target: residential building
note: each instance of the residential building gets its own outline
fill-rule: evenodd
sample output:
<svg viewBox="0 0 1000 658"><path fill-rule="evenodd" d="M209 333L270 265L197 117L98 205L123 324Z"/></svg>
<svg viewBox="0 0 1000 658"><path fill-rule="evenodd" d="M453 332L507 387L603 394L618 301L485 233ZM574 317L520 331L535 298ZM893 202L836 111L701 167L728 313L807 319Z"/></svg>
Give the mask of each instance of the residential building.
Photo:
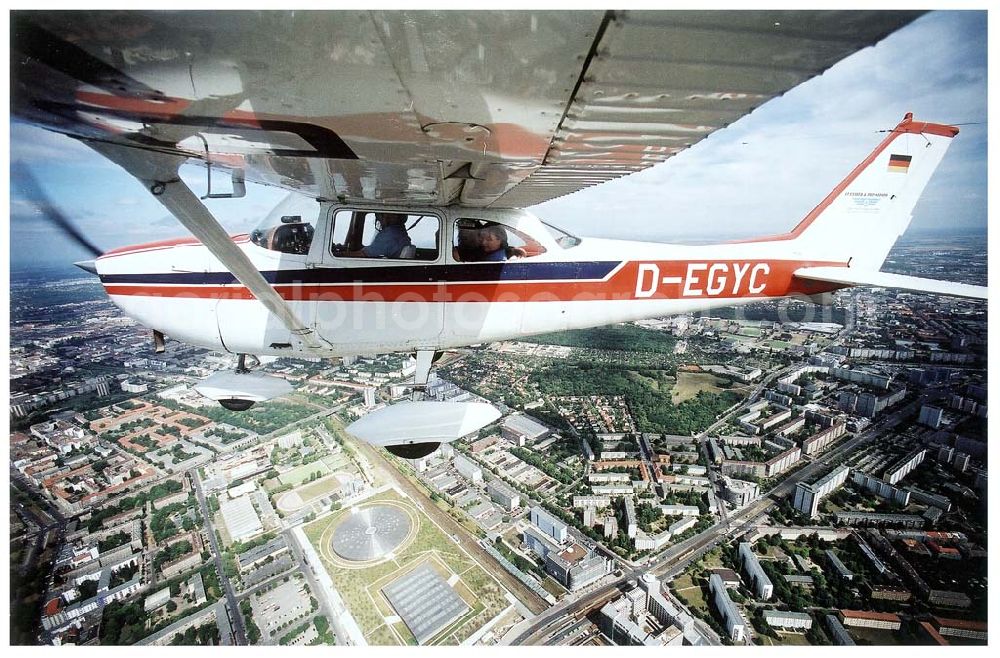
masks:
<svg viewBox="0 0 1000 658"><path fill-rule="evenodd" d="M768 625L777 628L796 630L808 630L812 627L813 621L811 615L805 613L775 610L776 609L769 609L764 611L764 618Z"/></svg>
<svg viewBox="0 0 1000 658"><path fill-rule="evenodd" d="M507 511L512 511L516 509L520 506L520 494L514 491L508 486L498 479L492 479L487 484L487 491L491 499L502 507Z"/></svg>
<svg viewBox="0 0 1000 658"><path fill-rule="evenodd" d="M475 483L483 481L483 473L481 467L462 455L456 454L454 460L454 465L459 474L471 481Z"/></svg>
<svg viewBox="0 0 1000 658"><path fill-rule="evenodd" d="M793 507L800 512L814 518L818 517L818 506L823 499L844 484L850 471L845 464L835 469L830 473L813 484L798 483L795 490L793 501Z"/></svg>
<svg viewBox="0 0 1000 658"><path fill-rule="evenodd" d="M727 635L733 642L740 642L744 640L746 629L746 623L735 604L730 598L721 578L714 572L710 577L710 590L713 596L713 602L721 618Z"/></svg>
<svg viewBox="0 0 1000 658"><path fill-rule="evenodd" d="M901 480L923 462L926 456L927 451L925 448L913 451L886 469L884 479L890 484L894 485Z"/></svg>
<svg viewBox="0 0 1000 658"><path fill-rule="evenodd" d="M608 496L582 495L573 495L573 507L578 509L591 507L599 509L610 506L611 502L611 498Z"/></svg>
<svg viewBox="0 0 1000 658"><path fill-rule="evenodd" d="M696 517L700 515L700 509L698 506L686 505L660 505L659 508L662 513L666 516L691 516Z"/></svg>
<svg viewBox="0 0 1000 658"><path fill-rule="evenodd" d="M839 613L844 626L875 628L887 630L899 630L901 627L901 620L899 616L893 613L887 613L867 611L849 610L840 610Z"/></svg>
<svg viewBox="0 0 1000 658"><path fill-rule="evenodd" d="M726 501L735 508L741 508L751 503L759 497L759 486L753 482L735 479L727 477L722 477L723 489L723 494Z"/></svg>
<svg viewBox="0 0 1000 658"><path fill-rule="evenodd" d="M849 570L832 550L826 550L825 555L833 568L840 578L849 581L853 581L854 577L853 572Z"/></svg>
<svg viewBox="0 0 1000 658"><path fill-rule="evenodd" d="M626 532L628 537L634 539L638 529L637 516L634 503L631 497L626 497L624 501L626 521Z"/></svg>
<svg viewBox="0 0 1000 658"><path fill-rule="evenodd" d="M837 524L857 527L862 526L895 526L911 528L924 528L925 521L921 516L898 514L863 512L837 512L835 516Z"/></svg>
<svg viewBox="0 0 1000 658"><path fill-rule="evenodd" d="M773 584L764 571L757 556L753 551L750 542L743 542L739 544L739 549L738 553L741 567L747 574L750 587L757 599L765 601L769 600L773 594Z"/></svg>
<svg viewBox="0 0 1000 658"><path fill-rule="evenodd" d="M923 405L920 410L918 420L919 423L933 429L938 429L942 423L943 415L943 410L940 408L928 405Z"/></svg>
<svg viewBox="0 0 1000 658"><path fill-rule="evenodd" d="M970 639L987 641L988 637L988 629L986 621L980 621L944 618L936 616L932 618L932 624L942 636L951 637L958 637Z"/></svg>
<svg viewBox="0 0 1000 658"><path fill-rule="evenodd" d="M836 616L828 613L825 617L826 625L831 637L836 645L843 646L854 646L855 643L847 631Z"/></svg>
<svg viewBox="0 0 1000 658"><path fill-rule="evenodd" d="M143 607L145 612L148 613L156 609L165 605L170 599L170 588L168 587L160 590L150 595L145 598Z"/></svg>
<svg viewBox="0 0 1000 658"><path fill-rule="evenodd" d="M802 446L802 452L807 455L812 455L823 450L846 433L846 423L842 422L838 422L827 428L820 430L803 441Z"/></svg>
<svg viewBox="0 0 1000 658"><path fill-rule="evenodd" d="M560 521L539 506L533 506L530 512L530 519L540 530L558 543L562 543L567 540L568 532L568 528L566 524Z"/></svg>

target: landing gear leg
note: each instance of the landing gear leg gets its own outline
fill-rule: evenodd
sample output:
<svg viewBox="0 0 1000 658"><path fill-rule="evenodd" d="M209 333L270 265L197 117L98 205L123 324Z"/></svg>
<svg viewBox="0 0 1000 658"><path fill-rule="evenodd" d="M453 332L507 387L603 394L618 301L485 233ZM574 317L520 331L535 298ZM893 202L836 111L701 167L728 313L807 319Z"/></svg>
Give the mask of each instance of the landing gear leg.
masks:
<svg viewBox="0 0 1000 658"><path fill-rule="evenodd" d="M219 403L225 408L232 411L244 411L249 409L255 404L255 400L233 397L218 399ZM247 354L241 352L238 356L238 361L235 370L235 375L246 375L252 372L246 364ZM259 366L259 360L255 357L253 357L256 362Z"/></svg>
<svg viewBox="0 0 1000 658"><path fill-rule="evenodd" d="M412 396L412 401L420 401L426 398L426 387L429 379L430 369L433 362L435 352L432 350L418 350L416 353L416 370L414 376L414 380Z"/></svg>

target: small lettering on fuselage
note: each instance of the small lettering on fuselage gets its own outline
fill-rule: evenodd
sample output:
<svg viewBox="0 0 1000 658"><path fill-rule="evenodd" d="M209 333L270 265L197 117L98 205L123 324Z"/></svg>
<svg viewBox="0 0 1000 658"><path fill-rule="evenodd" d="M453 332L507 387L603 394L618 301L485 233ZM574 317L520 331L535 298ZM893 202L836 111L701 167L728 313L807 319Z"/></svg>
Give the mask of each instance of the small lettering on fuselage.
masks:
<svg viewBox="0 0 1000 658"><path fill-rule="evenodd" d="M733 262L691 262L686 264L683 276L662 276L659 265L652 263L641 263L638 267L635 294L635 298L647 298L652 297L663 288L663 293L670 297L735 297L745 295L762 295L767 287L767 278L771 271L769 263Z"/></svg>

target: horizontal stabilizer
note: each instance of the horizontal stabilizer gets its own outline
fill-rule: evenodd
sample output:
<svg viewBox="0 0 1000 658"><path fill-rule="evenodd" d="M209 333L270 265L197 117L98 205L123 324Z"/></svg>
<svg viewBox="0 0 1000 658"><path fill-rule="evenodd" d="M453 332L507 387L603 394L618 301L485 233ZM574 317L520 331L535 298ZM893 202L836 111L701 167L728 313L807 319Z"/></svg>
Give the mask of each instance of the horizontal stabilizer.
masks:
<svg viewBox="0 0 1000 658"><path fill-rule="evenodd" d="M968 298L979 299L987 299L987 287L881 272L860 270L843 267L810 267L796 270L794 276L803 279L841 284L848 286L856 286L860 285L890 288Z"/></svg>

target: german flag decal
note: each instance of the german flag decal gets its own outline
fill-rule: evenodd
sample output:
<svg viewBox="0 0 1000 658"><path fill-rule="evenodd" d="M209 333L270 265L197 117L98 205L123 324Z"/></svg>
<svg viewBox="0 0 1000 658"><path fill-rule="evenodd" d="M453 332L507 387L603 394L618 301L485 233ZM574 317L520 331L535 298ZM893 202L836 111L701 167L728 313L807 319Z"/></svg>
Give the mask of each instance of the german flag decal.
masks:
<svg viewBox="0 0 1000 658"><path fill-rule="evenodd" d="M902 155L892 154L889 159L888 170L889 172L902 173L907 173L909 167L911 162L912 156L908 155Z"/></svg>

